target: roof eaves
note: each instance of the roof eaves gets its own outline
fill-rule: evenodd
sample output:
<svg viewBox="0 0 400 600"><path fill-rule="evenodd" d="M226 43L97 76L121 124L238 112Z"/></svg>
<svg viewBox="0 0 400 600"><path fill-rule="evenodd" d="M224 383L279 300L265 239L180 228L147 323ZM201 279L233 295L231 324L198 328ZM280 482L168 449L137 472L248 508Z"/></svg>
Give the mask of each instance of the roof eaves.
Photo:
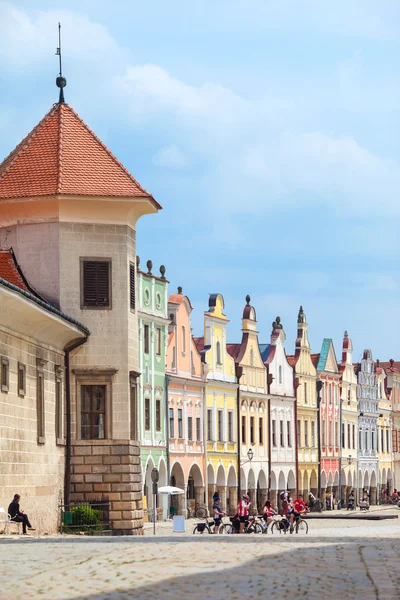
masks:
<svg viewBox="0 0 400 600"><path fill-rule="evenodd" d="M81 329L86 335L90 335L89 329L81 323L72 317L69 316L33 294L22 289L15 285L0 277L0 285L9 289L12 291L16 292L22 296L35 303L41 307Z"/></svg>

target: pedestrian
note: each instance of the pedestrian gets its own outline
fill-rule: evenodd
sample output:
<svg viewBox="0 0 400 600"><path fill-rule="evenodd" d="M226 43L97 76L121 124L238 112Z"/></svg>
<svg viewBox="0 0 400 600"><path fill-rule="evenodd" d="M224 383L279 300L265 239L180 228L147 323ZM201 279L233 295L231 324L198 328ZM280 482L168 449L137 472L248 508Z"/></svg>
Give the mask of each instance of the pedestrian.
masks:
<svg viewBox="0 0 400 600"><path fill-rule="evenodd" d="M246 520L248 520L250 504L250 500L249 496L246 494L244 494L237 508L237 512L240 522L240 533L244 533L244 531Z"/></svg>
<svg viewBox="0 0 400 600"><path fill-rule="evenodd" d="M17 522L21 522L23 527L23 534L27 534L27 528L32 531L36 530L32 526L27 516L24 512L20 510L19 502L21 497L19 494L15 494L13 500L10 504L8 508L8 513L12 521Z"/></svg>
<svg viewBox="0 0 400 600"><path fill-rule="evenodd" d="M213 506L214 524L215 524L214 529L214 534L218 534L220 525L221 525L222 518L226 513L222 510L221 503L221 497L220 499L219 497L215 499Z"/></svg>

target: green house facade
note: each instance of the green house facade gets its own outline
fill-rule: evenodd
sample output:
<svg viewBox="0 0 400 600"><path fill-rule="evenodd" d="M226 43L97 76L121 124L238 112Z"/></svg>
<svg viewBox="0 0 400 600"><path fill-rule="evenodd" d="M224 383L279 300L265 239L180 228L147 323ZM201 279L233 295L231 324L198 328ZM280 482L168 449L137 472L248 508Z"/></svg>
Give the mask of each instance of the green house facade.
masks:
<svg viewBox="0 0 400 600"><path fill-rule="evenodd" d="M138 437L140 445L143 493L143 506L148 509L148 519L152 519L154 506L153 499L151 473L154 467L159 470L159 486L167 484L166 413L166 377L165 373L167 341L168 337L168 316L167 312L168 290L168 282L165 277L165 266L160 267L158 276L152 273L152 261L147 261L147 271L140 270L140 262L138 257L137 264L137 303L139 350L138 421ZM156 507L167 517L167 497L159 495L156 499Z"/></svg>

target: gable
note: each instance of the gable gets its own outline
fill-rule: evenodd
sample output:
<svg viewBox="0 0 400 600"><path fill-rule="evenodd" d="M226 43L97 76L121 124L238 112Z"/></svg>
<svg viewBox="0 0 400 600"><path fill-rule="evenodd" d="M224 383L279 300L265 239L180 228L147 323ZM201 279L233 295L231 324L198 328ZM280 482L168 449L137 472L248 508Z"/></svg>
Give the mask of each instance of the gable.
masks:
<svg viewBox="0 0 400 600"><path fill-rule="evenodd" d="M335 353L332 341L331 339L324 339L319 359L318 366L318 371L328 371L338 373L338 367Z"/></svg>

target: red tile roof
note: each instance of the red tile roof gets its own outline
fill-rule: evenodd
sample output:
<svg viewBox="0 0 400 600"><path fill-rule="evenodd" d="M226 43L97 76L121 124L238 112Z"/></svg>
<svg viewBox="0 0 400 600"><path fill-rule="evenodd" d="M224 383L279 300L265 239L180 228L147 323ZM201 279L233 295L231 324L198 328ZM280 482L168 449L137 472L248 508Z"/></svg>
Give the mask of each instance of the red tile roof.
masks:
<svg viewBox="0 0 400 600"><path fill-rule="evenodd" d="M396 361L393 360L386 362L379 361L379 367L383 368L385 371L392 372L400 371L400 361Z"/></svg>
<svg viewBox="0 0 400 600"><path fill-rule="evenodd" d="M295 355L286 355L287 360L290 366L294 367L297 361L298 356L297 358Z"/></svg>
<svg viewBox="0 0 400 600"><path fill-rule="evenodd" d="M31 290L28 286L19 268L12 250L0 250L0 277L12 284L27 292L31 292Z"/></svg>
<svg viewBox="0 0 400 600"><path fill-rule="evenodd" d="M57 194L114 197L147 197L158 208L162 208L154 199L129 173L125 168L88 127L68 104L55 104L42 120L0 165L0 198L21 198L53 195Z"/></svg>
<svg viewBox="0 0 400 600"><path fill-rule="evenodd" d="M193 337L193 340L195 344L196 348L199 353L204 349L204 337Z"/></svg>
<svg viewBox="0 0 400 600"><path fill-rule="evenodd" d="M317 354L311 354L311 358L313 365L317 368L319 361L320 355L319 353Z"/></svg>
<svg viewBox="0 0 400 600"><path fill-rule="evenodd" d="M236 361L237 358L241 349L242 344L227 344L226 347L228 354Z"/></svg>

